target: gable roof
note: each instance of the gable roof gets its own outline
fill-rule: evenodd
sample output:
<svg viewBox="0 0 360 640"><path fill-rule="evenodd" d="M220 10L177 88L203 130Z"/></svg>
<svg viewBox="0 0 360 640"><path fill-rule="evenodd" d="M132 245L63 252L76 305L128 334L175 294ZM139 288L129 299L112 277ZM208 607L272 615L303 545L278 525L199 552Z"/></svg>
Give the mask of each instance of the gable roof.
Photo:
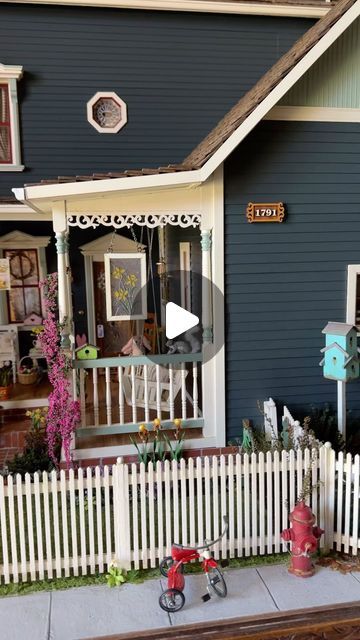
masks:
<svg viewBox="0 0 360 640"><path fill-rule="evenodd" d="M306 54L358 0L341 0L337 5L302 36L292 47L239 101L224 117L217 125L184 160L184 164L200 169L222 144L245 120L256 107L260 103L268 96L273 89L296 65Z"/></svg>
<svg viewBox="0 0 360 640"><path fill-rule="evenodd" d="M360 0L339 0L335 6L300 38L292 47L237 103L222 119L214 128L181 163L158 168L134 169L120 172L100 173L83 176L60 176L56 179L43 180L39 183L25 184L26 188L58 184L65 184L61 194L66 196L65 183L88 182L149 176L149 186L151 186L151 177L163 174L178 174L184 172L189 176L193 171L193 177L188 181L195 181L195 172L200 171L229 140L238 132L240 127L252 119L251 126L242 132L242 136L232 145L228 144L226 151L221 158L216 160L207 172L197 178L203 182L262 118L273 105L270 104L257 112L257 108L263 105L264 101L271 96L281 82L293 71L298 70L297 77L293 77L283 94L294 84L321 55L323 51L317 52L307 64L300 68L305 56L309 53L334 29L334 34L325 45L324 52L341 34L348 27L348 23L337 29L340 19L356 4L358 9L351 18L349 24L359 16L360 12ZM13 189L19 200L32 199L29 192L24 194L23 190ZM134 188L146 185L135 182L127 187ZM46 197L51 194L45 189L42 197ZM167 184L172 181L170 175ZM37 192L37 198L42 196Z"/></svg>

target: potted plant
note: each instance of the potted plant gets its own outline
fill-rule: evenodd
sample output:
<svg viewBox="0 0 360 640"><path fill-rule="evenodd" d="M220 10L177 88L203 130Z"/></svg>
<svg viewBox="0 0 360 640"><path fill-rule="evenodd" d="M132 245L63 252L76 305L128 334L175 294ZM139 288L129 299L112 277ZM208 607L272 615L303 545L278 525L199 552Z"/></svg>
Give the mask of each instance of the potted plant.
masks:
<svg viewBox="0 0 360 640"><path fill-rule="evenodd" d="M12 370L12 366L10 361L2 361L0 364L0 401L3 401L9 399L13 373Z"/></svg>

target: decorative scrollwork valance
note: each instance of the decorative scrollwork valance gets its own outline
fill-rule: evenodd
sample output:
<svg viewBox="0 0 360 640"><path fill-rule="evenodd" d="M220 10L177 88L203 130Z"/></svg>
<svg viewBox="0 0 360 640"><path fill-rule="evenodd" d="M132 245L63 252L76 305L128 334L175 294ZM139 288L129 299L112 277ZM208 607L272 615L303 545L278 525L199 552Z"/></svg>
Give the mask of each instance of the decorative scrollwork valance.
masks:
<svg viewBox="0 0 360 640"><path fill-rule="evenodd" d="M149 228L162 227L168 224L172 226L179 226L183 228L190 227L196 227L200 226L201 216L199 213L182 213L178 214L170 213L163 213L159 214L130 214L126 215L112 214L81 214L68 216L68 226L78 227L82 229L92 228L96 228L100 226L111 227L116 229L125 228L130 228L135 225L149 227Z"/></svg>

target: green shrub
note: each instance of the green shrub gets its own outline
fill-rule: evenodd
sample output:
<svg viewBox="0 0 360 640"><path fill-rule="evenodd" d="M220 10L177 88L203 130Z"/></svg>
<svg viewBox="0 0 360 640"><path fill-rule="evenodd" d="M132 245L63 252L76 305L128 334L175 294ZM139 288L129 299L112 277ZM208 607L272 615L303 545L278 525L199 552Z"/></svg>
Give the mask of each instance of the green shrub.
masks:
<svg viewBox="0 0 360 640"><path fill-rule="evenodd" d="M318 440L324 443L326 442L330 442L334 450L338 452L345 449L345 443L341 433L339 432L337 424L337 414L330 404L326 403L323 407L319 408L312 405L309 415L309 423L313 432Z"/></svg>
<svg viewBox="0 0 360 640"><path fill-rule="evenodd" d="M23 476L27 473L33 473L37 471L50 471L54 468L54 464L48 454L48 450L46 434L46 409L36 409L33 411L28 411L27 415L31 420L31 426L25 438L25 444L23 452L16 454L12 460L7 463L8 472L14 474L19 474ZM60 442L57 448L57 457L60 458Z"/></svg>

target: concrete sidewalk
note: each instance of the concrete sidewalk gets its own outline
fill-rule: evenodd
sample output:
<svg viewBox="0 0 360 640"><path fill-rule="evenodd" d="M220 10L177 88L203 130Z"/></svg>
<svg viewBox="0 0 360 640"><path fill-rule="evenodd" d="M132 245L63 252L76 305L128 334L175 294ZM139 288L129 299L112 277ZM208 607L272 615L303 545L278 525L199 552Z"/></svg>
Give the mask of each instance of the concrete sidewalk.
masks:
<svg viewBox="0 0 360 640"><path fill-rule="evenodd" d="M206 591L205 577L200 574L186 576L185 596L186 600L184 608L178 613L168 614L159 608L158 598L167 581L162 578L147 581L139 585L125 584L119 588L110 589L106 586L90 586L61 591L45 592L23 596L0 598L0 640L73 640L133 631L228 618L350 602L360 600L360 573L342 575L325 567L317 567L315 576L308 579L297 578L289 574L285 564L252 568L224 570L229 594L224 600L215 596L203 604L201 597Z"/></svg>

